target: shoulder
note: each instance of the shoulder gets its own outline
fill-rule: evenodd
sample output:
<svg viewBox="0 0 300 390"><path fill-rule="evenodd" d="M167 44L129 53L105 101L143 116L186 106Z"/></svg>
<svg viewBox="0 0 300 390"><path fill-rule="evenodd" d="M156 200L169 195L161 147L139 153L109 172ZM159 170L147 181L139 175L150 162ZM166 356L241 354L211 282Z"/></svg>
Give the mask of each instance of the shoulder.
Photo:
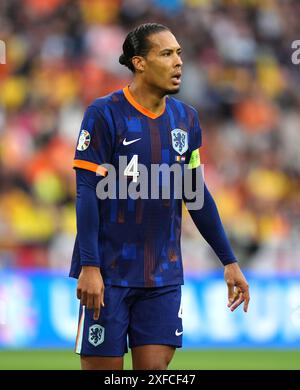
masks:
<svg viewBox="0 0 300 390"><path fill-rule="evenodd" d="M96 112L101 115L101 114L105 117L108 113L108 111L110 111L114 109L122 100L122 90L117 90L119 91L112 92L112 93L105 96L99 97L92 101L88 107L88 109L90 109Z"/></svg>
<svg viewBox="0 0 300 390"><path fill-rule="evenodd" d="M176 108L180 110L184 110L189 117L193 118L193 119L198 117L198 112L193 106L189 105L182 101L173 97L168 96L168 101L171 107L172 107Z"/></svg>
<svg viewBox="0 0 300 390"><path fill-rule="evenodd" d="M198 111L192 106L185 103L178 99L172 97L168 99L169 104L173 105L173 109L179 112L180 116L184 116L187 121L187 125L189 129L189 136L191 140L192 150L196 149L201 146L202 142L202 131L199 120Z"/></svg>

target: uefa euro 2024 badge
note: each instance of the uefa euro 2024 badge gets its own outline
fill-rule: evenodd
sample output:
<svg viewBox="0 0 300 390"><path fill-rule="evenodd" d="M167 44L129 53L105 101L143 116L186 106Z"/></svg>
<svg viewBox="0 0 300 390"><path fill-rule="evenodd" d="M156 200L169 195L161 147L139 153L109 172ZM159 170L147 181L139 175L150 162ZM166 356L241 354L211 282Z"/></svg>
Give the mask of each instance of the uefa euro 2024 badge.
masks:
<svg viewBox="0 0 300 390"><path fill-rule="evenodd" d="M79 151L83 151L87 149L90 143L91 139L91 137L88 131L86 130L81 130L80 135L78 142L77 149Z"/></svg>

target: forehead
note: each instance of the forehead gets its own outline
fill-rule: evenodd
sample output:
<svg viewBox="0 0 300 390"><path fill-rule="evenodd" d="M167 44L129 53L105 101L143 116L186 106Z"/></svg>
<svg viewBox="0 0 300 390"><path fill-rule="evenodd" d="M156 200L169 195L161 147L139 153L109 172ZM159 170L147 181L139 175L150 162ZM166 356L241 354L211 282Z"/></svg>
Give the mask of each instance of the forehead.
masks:
<svg viewBox="0 0 300 390"><path fill-rule="evenodd" d="M151 43L151 47L150 51L159 52L165 49L176 49L180 48L180 46L175 37L170 31L163 31L158 33L150 35L148 38Z"/></svg>

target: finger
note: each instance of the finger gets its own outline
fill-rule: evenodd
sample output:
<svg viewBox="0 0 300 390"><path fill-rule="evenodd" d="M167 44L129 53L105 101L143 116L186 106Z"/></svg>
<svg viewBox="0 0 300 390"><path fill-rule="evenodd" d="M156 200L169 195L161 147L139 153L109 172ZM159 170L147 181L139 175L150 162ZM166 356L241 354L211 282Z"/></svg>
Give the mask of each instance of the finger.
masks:
<svg viewBox="0 0 300 390"><path fill-rule="evenodd" d="M243 293L244 301L244 306L243 308L244 312L247 312L250 299L249 291L249 287L247 283L243 283L243 285L239 286L239 290Z"/></svg>
<svg viewBox="0 0 300 390"><path fill-rule="evenodd" d="M241 293L238 300L233 304L230 308L232 312L244 302L244 297L242 293Z"/></svg>
<svg viewBox="0 0 300 390"><path fill-rule="evenodd" d="M104 287L101 292L100 303L101 301L101 306L104 307L105 307L104 298Z"/></svg>
<svg viewBox="0 0 300 390"><path fill-rule="evenodd" d="M86 306L87 304L87 292L83 292L82 290L81 295L81 299L80 301L82 306Z"/></svg>
<svg viewBox="0 0 300 390"><path fill-rule="evenodd" d="M242 298L239 300L230 308L231 312L234 312L244 301L244 299Z"/></svg>
<svg viewBox="0 0 300 390"><path fill-rule="evenodd" d="M230 306L234 300L235 296L234 295L234 284L231 282L227 282L228 290L228 305L226 306L230 307Z"/></svg>
<svg viewBox="0 0 300 390"><path fill-rule="evenodd" d="M240 289L235 287L234 290L234 292L230 302L229 301L228 307L231 308L236 302L240 297L241 291Z"/></svg>
<svg viewBox="0 0 300 390"><path fill-rule="evenodd" d="M79 299L80 301L81 297L81 289L77 289L77 299Z"/></svg>
<svg viewBox="0 0 300 390"><path fill-rule="evenodd" d="M93 318L96 322L98 320L100 315L101 299L99 295L95 295L94 298L94 311Z"/></svg>
<svg viewBox="0 0 300 390"><path fill-rule="evenodd" d="M234 292L233 299L231 305L236 302L239 298L241 293L242 293L241 289L237 287L234 288Z"/></svg>
<svg viewBox="0 0 300 390"><path fill-rule="evenodd" d="M249 291L247 290L244 294L244 296L245 300L243 310L244 308L244 312L247 312L248 311L248 307L250 299Z"/></svg>
<svg viewBox="0 0 300 390"><path fill-rule="evenodd" d="M87 309L93 309L94 307L94 295L90 293L87 293L87 301L86 303Z"/></svg>

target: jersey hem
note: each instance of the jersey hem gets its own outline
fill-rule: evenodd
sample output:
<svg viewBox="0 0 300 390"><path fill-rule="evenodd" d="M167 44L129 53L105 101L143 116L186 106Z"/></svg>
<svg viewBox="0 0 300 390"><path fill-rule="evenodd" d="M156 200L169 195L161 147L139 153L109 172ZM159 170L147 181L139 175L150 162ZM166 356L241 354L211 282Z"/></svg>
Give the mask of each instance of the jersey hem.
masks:
<svg viewBox="0 0 300 390"><path fill-rule="evenodd" d="M126 286L123 281L118 280L114 280L108 281L104 279L104 285L107 286L112 286L130 288L157 288L170 286L177 285L184 285L184 281L183 278L179 278L181 279L177 279L174 281L166 281L158 285L155 285L151 286L145 285L145 282L140 282L130 283ZM79 279L79 274L75 272L70 272L68 276L75 279Z"/></svg>

